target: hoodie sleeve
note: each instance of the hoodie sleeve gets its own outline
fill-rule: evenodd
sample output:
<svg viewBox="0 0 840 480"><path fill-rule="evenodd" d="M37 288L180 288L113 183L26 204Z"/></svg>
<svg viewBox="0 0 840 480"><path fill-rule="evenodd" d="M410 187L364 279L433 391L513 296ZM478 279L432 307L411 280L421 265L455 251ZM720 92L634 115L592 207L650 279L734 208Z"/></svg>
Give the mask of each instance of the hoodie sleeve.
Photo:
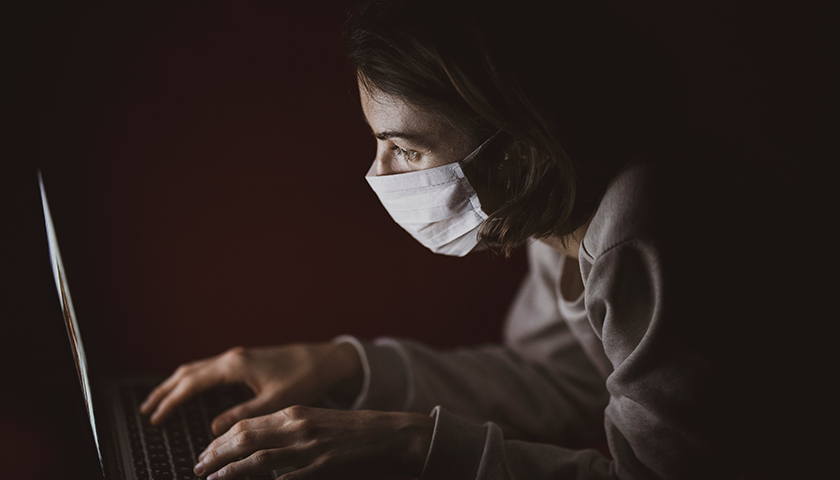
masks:
<svg viewBox="0 0 840 480"><path fill-rule="evenodd" d="M505 344L441 351L410 340L383 338L368 342L345 336L335 340L353 343L360 355L365 373L362 391L351 408L428 413L437 405L466 419L478 422L492 421L509 437L531 440L572 444L589 444L603 436L603 412L607 399L603 376L588 358L558 310L555 291L560 272L558 254L548 247L529 248L529 271L508 314Z"/></svg>
<svg viewBox="0 0 840 480"><path fill-rule="evenodd" d="M615 369L606 382L609 398L604 422L611 456L607 457L593 450L576 450L553 445L506 439L503 429L493 422L474 422L439 407L433 411L436 421L435 431L422 479L498 480L503 479L693 479L728 478L738 475L708 436L708 425L704 425L706 386L711 372L706 358L675 334L674 319L668 318L662 300L662 275L655 250L643 241L628 240L605 251L586 269L587 309L595 330L603 340L605 352Z"/></svg>

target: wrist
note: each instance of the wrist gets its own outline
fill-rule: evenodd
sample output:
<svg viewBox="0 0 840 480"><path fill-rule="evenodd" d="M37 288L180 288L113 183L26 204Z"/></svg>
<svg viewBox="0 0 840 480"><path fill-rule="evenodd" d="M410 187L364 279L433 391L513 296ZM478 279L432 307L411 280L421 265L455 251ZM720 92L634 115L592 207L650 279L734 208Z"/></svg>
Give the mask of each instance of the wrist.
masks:
<svg viewBox="0 0 840 480"><path fill-rule="evenodd" d="M333 384L329 392L329 395L349 400L350 404L361 392L364 376L361 360L356 349L352 344L345 342L332 343L329 351L330 363L336 376Z"/></svg>
<svg viewBox="0 0 840 480"><path fill-rule="evenodd" d="M427 415L412 413L396 413L400 418L398 423L397 438L401 439L400 444L401 471L413 478L419 478L423 472L433 436L435 424L435 419Z"/></svg>

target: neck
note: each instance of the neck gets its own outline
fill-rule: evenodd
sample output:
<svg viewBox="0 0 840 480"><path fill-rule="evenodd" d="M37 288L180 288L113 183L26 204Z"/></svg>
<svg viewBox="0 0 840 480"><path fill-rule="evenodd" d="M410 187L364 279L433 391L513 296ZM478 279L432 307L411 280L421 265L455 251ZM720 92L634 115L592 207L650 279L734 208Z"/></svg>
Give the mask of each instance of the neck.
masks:
<svg viewBox="0 0 840 480"><path fill-rule="evenodd" d="M566 238L565 243L557 236L551 236L541 239L540 240L560 252L577 261L581 243L585 235L591 220L590 220L574 231L570 236Z"/></svg>

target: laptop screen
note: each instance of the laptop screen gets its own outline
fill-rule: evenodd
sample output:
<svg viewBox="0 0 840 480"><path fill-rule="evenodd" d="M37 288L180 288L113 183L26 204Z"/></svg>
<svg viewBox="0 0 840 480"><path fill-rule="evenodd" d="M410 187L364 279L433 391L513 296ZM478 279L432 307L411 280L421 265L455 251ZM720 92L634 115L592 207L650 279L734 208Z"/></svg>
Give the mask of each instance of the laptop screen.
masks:
<svg viewBox="0 0 840 480"><path fill-rule="evenodd" d="M94 415L92 394L88 372L87 363L83 345L67 281L48 204L42 177L40 171L38 173L42 203L52 267L58 295L75 362L92 431L99 459L100 465L104 471L103 457Z"/></svg>

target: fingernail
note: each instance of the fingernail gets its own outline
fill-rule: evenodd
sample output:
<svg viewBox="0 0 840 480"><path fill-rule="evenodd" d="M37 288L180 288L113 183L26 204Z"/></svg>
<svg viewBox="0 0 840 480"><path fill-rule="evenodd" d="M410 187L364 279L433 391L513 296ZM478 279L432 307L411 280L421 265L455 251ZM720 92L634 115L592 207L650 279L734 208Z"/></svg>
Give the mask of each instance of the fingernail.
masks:
<svg viewBox="0 0 840 480"><path fill-rule="evenodd" d="M205 468L204 463L199 460L199 462L195 465L194 469L194 473L199 476L203 475Z"/></svg>
<svg viewBox="0 0 840 480"><path fill-rule="evenodd" d="M224 474L220 471L221 472L216 472L210 475L205 479L207 480L216 480Z"/></svg>

